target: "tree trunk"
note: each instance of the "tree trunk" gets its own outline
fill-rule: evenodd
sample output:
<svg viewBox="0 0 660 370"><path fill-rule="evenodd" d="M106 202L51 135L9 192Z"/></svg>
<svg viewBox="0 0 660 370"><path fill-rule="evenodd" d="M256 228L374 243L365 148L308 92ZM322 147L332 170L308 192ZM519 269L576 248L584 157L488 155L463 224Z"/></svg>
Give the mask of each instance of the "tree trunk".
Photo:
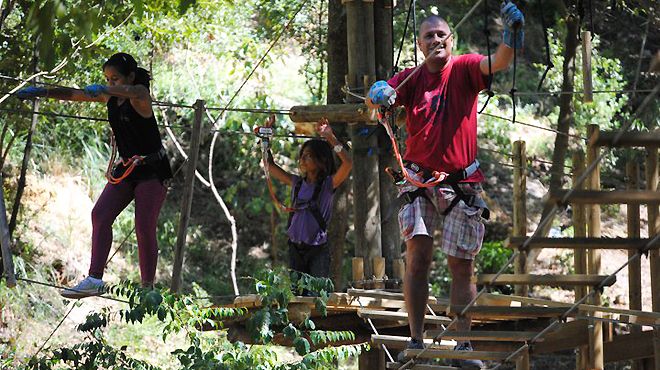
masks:
<svg viewBox="0 0 660 370"><path fill-rule="evenodd" d="M340 1L328 1L328 18L327 59L328 73L327 104L338 104L343 103L343 95L341 88L345 83L345 77L347 70L346 16L345 8ZM331 250L331 265L330 269L331 277L335 285L335 290L339 291L343 290L344 283L342 275L346 234L348 230L349 207L348 200L348 191L350 184L350 180L344 183L335 191L333 211L333 215L329 225L328 237ZM347 135L345 129L346 125L339 125L333 124L332 127L338 137L344 139Z"/></svg>
<svg viewBox="0 0 660 370"><path fill-rule="evenodd" d="M569 140L568 134L570 127L574 126L574 118L572 102L573 98L573 94L562 94L560 97L560 107L557 130L563 134L556 134L552 163L550 183L549 187L550 191L562 188L562 183L565 167L564 162L567 155ZM574 14L568 14L566 18L566 36L564 44L564 57L562 69L562 73L563 79L561 91L565 91L570 92L574 91L575 65L575 61L578 44L579 20ZM527 260L528 270L536 259L540 250L531 250ZM548 217L553 206L549 201L544 207L541 218L542 220ZM549 232L552 222L548 222L546 227L542 231L542 236L546 236Z"/></svg>

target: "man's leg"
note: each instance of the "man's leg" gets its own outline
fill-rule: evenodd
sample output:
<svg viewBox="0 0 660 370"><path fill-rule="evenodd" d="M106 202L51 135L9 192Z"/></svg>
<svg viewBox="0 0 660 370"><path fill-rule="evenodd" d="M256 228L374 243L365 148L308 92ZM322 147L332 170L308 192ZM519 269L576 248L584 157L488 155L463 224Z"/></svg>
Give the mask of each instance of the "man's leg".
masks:
<svg viewBox="0 0 660 370"><path fill-rule="evenodd" d="M414 237L406 242L406 262L407 266L404 281L404 294L409 323L411 338L423 342L424 317L428 298L428 287L429 271L432 259L433 249L433 238L423 235L419 235Z"/></svg>
<svg viewBox="0 0 660 370"><path fill-rule="evenodd" d="M476 295L476 285L471 281L474 268L474 260L463 259L447 255L448 260L448 264L452 278L451 284L450 301L451 305L467 305ZM455 330L462 331L470 330L471 320L469 317L461 317L458 321Z"/></svg>

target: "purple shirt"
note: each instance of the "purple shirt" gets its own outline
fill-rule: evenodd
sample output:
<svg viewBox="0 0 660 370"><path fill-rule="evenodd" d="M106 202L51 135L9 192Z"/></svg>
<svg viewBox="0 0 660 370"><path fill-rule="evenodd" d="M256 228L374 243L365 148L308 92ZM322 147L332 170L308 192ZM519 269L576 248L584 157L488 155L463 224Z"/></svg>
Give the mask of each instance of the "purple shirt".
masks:
<svg viewBox="0 0 660 370"><path fill-rule="evenodd" d="M298 182L303 181L297 196L296 208L304 208L293 213L290 225L287 232L290 240L295 243L304 243L310 245L321 245L327 242L327 230L322 231L312 213L308 208L309 202L313 196L316 184L308 183L299 176L294 175L292 184L291 199ZM326 229L329 224L332 211L333 198L334 194L332 183L332 177L328 176L323 182L317 200L317 205L321 214L326 222Z"/></svg>

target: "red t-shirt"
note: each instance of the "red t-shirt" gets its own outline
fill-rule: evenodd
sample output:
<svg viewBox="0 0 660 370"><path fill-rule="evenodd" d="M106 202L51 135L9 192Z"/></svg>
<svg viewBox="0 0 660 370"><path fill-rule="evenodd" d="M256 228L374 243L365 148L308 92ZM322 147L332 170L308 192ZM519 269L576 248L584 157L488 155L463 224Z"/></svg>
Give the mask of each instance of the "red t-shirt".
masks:
<svg viewBox="0 0 660 370"><path fill-rule="evenodd" d="M477 157L477 105L479 92L486 88L488 76L483 75L479 66L484 56L476 54L467 54L458 56L452 56L441 72L431 73L424 65L397 93L396 105L403 105L406 109L406 126L408 134L404 159L428 169L452 173L463 169L470 165ZM394 76L387 82L395 89L414 69L408 68ZM480 182L485 179L480 169L463 182Z"/></svg>

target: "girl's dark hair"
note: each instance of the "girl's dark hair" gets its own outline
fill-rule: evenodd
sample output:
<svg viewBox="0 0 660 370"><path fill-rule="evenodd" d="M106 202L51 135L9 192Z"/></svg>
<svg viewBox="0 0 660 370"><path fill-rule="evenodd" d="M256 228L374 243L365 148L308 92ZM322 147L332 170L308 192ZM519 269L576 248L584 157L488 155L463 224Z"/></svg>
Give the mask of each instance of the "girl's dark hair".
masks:
<svg viewBox="0 0 660 370"><path fill-rule="evenodd" d="M318 180L322 182L327 177L333 175L336 171L336 167L334 159L333 151L328 142L320 139L312 139L305 142L300 149L298 159L302 156L303 151L307 148L312 152L319 167L319 173Z"/></svg>
<svg viewBox="0 0 660 370"><path fill-rule="evenodd" d="M147 70L138 66L136 60L130 55L126 53L116 53L109 58L103 65L103 69L109 66L114 67L118 72L124 76L128 76L131 72L135 73L134 85L143 85L149 89L151 77Z"/></svg>

